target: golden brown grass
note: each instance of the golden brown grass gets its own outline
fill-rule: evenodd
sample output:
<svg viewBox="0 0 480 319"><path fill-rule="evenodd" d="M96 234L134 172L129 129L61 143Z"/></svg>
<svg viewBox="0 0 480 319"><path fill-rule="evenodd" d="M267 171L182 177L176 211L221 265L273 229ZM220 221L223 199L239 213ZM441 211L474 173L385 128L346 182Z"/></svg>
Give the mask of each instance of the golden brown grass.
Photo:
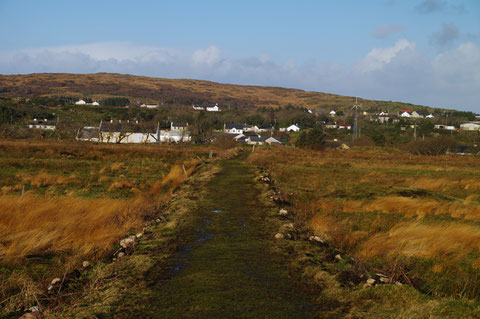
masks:
<svg viewBox="0 0 480 319"><path fill-rule="evenodd" d="M288 194L297 215L297 222L303 223L308 230L322 237L335 247L354 257L360 265L386 272L409 283L410 278L415 278L415 286L434 294L463 295L474 296L480 288L480 257L480 205L478 194L480 175L480 160L474 157L442 156L438 157L418 156L375 149L365 149L361 151L326 151L322 152L293 149L271 150L259 150L249 156L249 162L269 171L281 193Z"/></svg>
<svg viewBox="0 0 480 319"><path fill-rule="evenodd" d="M24 198L4 196L0 198L0 235L2 239L0 254L0 258L4 260L13 260L33 254L56 253L69 253L82 256L92 255L97 257L112 247L113 243L132 228L139 226L144 216L149 213L150 203L144 198L125 200L103 199L97 200L65 197L53 198L44 198L36 196L25 196Z"/></svg>
<svg viewBox="0 0 480 319"><path fill-rule="evenodd" d="M428 224L415 222L413 223L403 223L398 225L393 228L386 234L377 234L366 241L363 245L359 255L360 257L369 258L381 256L394 257L401 255L409 257L416 257L435 258L443 255L445 263L456 263L461 261L471 253L480 251L480 231L479 227L466 224Z"/></svg>
<svg viewBox="0 0 480 319"><path fill-rule="evenodd" d="M53 185L67 185L77 183L79 182L79 180L74 173L69 176L63 176L41 172L35 175L30 176L21 174L17 176L24 183L28 183L32 186L37 187L41 187Z"/></svg>
<svg viewBox="0 0 480 319"><path fill-rule="evenodd" d="M153 214L158 206L166 203L171 197L171 191L175 190L186 178L192 174L198 164L197 160L186 161L183 165L175 165L165 177L151 187L148 195L135 188L136 197L129 199L89 199L70 197L53 197L47 198L28 194L22 198L17 196L0 196L0 207L0 260L11 261L33 254L58 253L66 253L77 256L87 256L96 257L100 256L110 249L116 241L130 230L140 226L146 216ZM121 188L131 188L133 183L124 179L113 182L109 187L109 191ZM44 181L52 175L39 174L30 179L34 181L40 180L42 185L49 185Z"/></svg>

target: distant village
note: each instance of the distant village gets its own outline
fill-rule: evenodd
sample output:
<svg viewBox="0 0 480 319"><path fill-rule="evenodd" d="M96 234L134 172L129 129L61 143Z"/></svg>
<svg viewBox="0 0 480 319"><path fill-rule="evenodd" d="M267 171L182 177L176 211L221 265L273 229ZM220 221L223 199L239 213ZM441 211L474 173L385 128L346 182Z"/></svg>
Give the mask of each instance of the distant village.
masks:
<svg viewBox="0 0 480 319"><path fill-rule="evenodd" d="M271 125L255 125L247 123L224 123L223 129L217 130L209 137L202 140L192 140L192 134L188 123L170 122L170 128L160 128L160 124L142 123L136 120L112 120L108 121L101 121L98 125L86 126L78 130L75 138L80 141L86 141L102 143L207 143L215 141L220 136L230 137L239 144L254 145L282 145L288 140L284 137L293 132L300 132L303 128L296 123L283 127ZM380 125L385 124L408 123L401 126L401 130L417 127L415 121L421 119L432 120L436 117L432 114L425 115L413 110L403 109L394 114L384 111L372 114L365 111L359 111L363 119ZM313 116L324 116L323 127L327 130L352 130L352 124L346 123L342 112L333 110L328 111L308 109L305 111ZM457 127L445 124L435 124L433 129L452 131L480 131L480 117L477 116L477 121L467 122L461 124ZM49 130L55 130L59 120L34 119L29 122L28 127L32 129ZM222 112L221 108L217 104L209 106L194 104L191 111ZM99 102L80 100L75 102L75 105L85 105L98 106ZM156 104L143 104L137 105L142 108L154 109L160 106Z"/></svg>

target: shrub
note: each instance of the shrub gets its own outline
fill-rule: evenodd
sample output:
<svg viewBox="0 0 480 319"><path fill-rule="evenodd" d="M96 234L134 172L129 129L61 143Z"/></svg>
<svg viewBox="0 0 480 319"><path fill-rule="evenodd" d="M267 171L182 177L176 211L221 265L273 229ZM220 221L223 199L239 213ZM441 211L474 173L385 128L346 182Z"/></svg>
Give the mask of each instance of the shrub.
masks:
<svg viewBox="0 0 480 319"><path fill-rule="evenodd" d="M434 139L418 141L413 141L409 143L405 146L405 150L412 154L421 155L430 155L437 156L442 154L446 154L449 151L455 149L456 143L454 139L447 137L440 137Z"/></svg>

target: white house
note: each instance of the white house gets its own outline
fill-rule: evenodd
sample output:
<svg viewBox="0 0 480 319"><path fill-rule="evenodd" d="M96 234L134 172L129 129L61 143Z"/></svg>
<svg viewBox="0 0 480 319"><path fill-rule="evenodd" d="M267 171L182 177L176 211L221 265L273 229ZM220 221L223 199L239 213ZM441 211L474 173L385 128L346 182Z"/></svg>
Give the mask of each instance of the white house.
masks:
<svg viewBox="0 0 480 319"><path fill-rule="evenodd" d="M425 117L430 119L435 117L434 116L433 114L432 114L430 114Z"/></svg>
<svg viewBox="0 0 480 319"><path fill-rule="evenodd" d="M77 105L86 105L87 104L84 100L80 100L74 103Z"/></svg>
<svg viewBox="0 0 480 319"><path fill-rule="evenodd" d="M219 110L218 104L214 105L216 106L208 106L206 107L206 111L211 112L218 112Z"/></svg>
<svg viewBox="0 0 480 319"><path fill-rule="evenodd" d="M273 132L273 126L269 125L262 125L258 126L255 126L255 132Z"/></svg>
<svg viewBox="0 0 480 319"><path fill-rule="evenodd" d="M288 127L286 129L287 132L296 132L300 131L300 126L297 125L299 124L295 124L291 125Z"/></svg>
<svg viewBox="0 0 480 319"><path fill-rule="evenodd" d="M337 123L335 122L333 123L331 123L325 124L325 128L330 129L336 129L337 127Z"/></svg>
<svg viewBox="0 0 480 319"><path fill-rule="evenodd" d="M434 129L450 130L452 131L456 129L455 128L454 126L442 125L434 125Z"/></svg>
<svg viewBox="0 0 480 319"><path fill-rule="evenodd" d="M191 140L191 136L189 132L188 131L172 130L160 130L159 135L159 141L162 142L173 142L177 143L182 142L190 142Z"/></svg>
<svg viewBox="0 0 480 319"><path fill-rule="evenodd" d="M177 123L171 122L171 128L170 126L171 131L187 131L188 129L188 123Z"/></svg>
<svg viewBox="0 0 480 319"><path fill-rule="evenodd" d="M247 144L252 145L264 145L265 143L266 138L264 137L252 136L248 136L245 141L246 141Z"/></svg>
<svg viewBox="0 0 480 319"><path fill-rule="evenodd" d="M140 107L145 108L151 109L156 108L160 107L159 106L158 104L147 104L143 103L145 104L140 105Z"/></svg>
<svg viewBox="0 0 480 319"><path fill-rule="evenodd" d="M53 130L57 129L56 128L57 123L55 120L39 119L34 119L29 122L29 126L27 127L34 129Z"/></svg>
<svg viewBox="0 0 480 319"><path fill-rule="evenodd" d="M401 110L400 113L400 117L407 118L423 118L423 115L415 111L407 110Z"/></svg>
<svg viewBox="0 0 480 319"><path fill-rule="evenodd" d="M265 144L270 145L282 145L282 143L280 139L273 137L268 137L265 141L264 140Z"/></svg>
<svg viewBox="0 0 480 319"><path fill-rule="evenodd" d="M243 127L243 125L240 125L231 123L228 123L224 124L224 132L230 134L241 134L244 132Z"/></svg>
<svg viewBox="0 0 480 319"><path fill-rule="evenodd" d="M466 131L479 131L480 129L480 122L471 122L467 123L464 123L460 125L460 129Z"/></svg>
<svg viewBox="0 0 480 319"><path fill-rule="evenodd" d="M345 129L349 130L351 129L351 125L347 124L340 124L338 127L338 129Z"/></svg>
<svg viewBox="0 0 480 319"><path fill-rule="evenodd" d="M99 129L99 141L105 143L154 143L158 142L158 124L156 129L152 127L144 127L139 124L138 121L132 122L128 121L124 122L120 121L115 121L105 122L101 121Z"/></svg>
<svg viewBox="0 0 480 319"><path fill-rule="evenodd" d="M389 118L389 114L388 111L384 111L380 112L378 116L377 121L382 124L388 122L390 117Z"/></svg>
<svg viewBox="0 0 480 319"><path fill-rule="evenodd" d="M99 102L95 101L89 105L95 106L99 106L100 105Z"/></svg>

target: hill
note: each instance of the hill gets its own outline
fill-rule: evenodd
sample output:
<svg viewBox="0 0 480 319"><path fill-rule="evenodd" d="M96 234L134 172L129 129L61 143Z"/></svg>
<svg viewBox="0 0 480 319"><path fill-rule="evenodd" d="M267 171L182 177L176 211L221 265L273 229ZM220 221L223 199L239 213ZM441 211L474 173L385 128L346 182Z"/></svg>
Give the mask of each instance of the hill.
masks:
<svg viewBox="0 0 480 319"><path fill-rule="evenodd" d="M278 107L292 105L315 109L329 110L333 108L337 110L348 110L355 102L355 98L332 94L276 87L225 84L207 81L186 79L168 79L129 75L104 73L86 74L42 73L38 74L16 75L0 75L0 96L29 98L43 96L68 96L80 98L90 98L96 100L114 96L126 97L134 101L151 102L168 104L189 105L195 103L219 103L219 105L235 107ZM365 109L372 109L395 111L404 108L427 111L425 107L406 103L358 99Z"/></svg>

